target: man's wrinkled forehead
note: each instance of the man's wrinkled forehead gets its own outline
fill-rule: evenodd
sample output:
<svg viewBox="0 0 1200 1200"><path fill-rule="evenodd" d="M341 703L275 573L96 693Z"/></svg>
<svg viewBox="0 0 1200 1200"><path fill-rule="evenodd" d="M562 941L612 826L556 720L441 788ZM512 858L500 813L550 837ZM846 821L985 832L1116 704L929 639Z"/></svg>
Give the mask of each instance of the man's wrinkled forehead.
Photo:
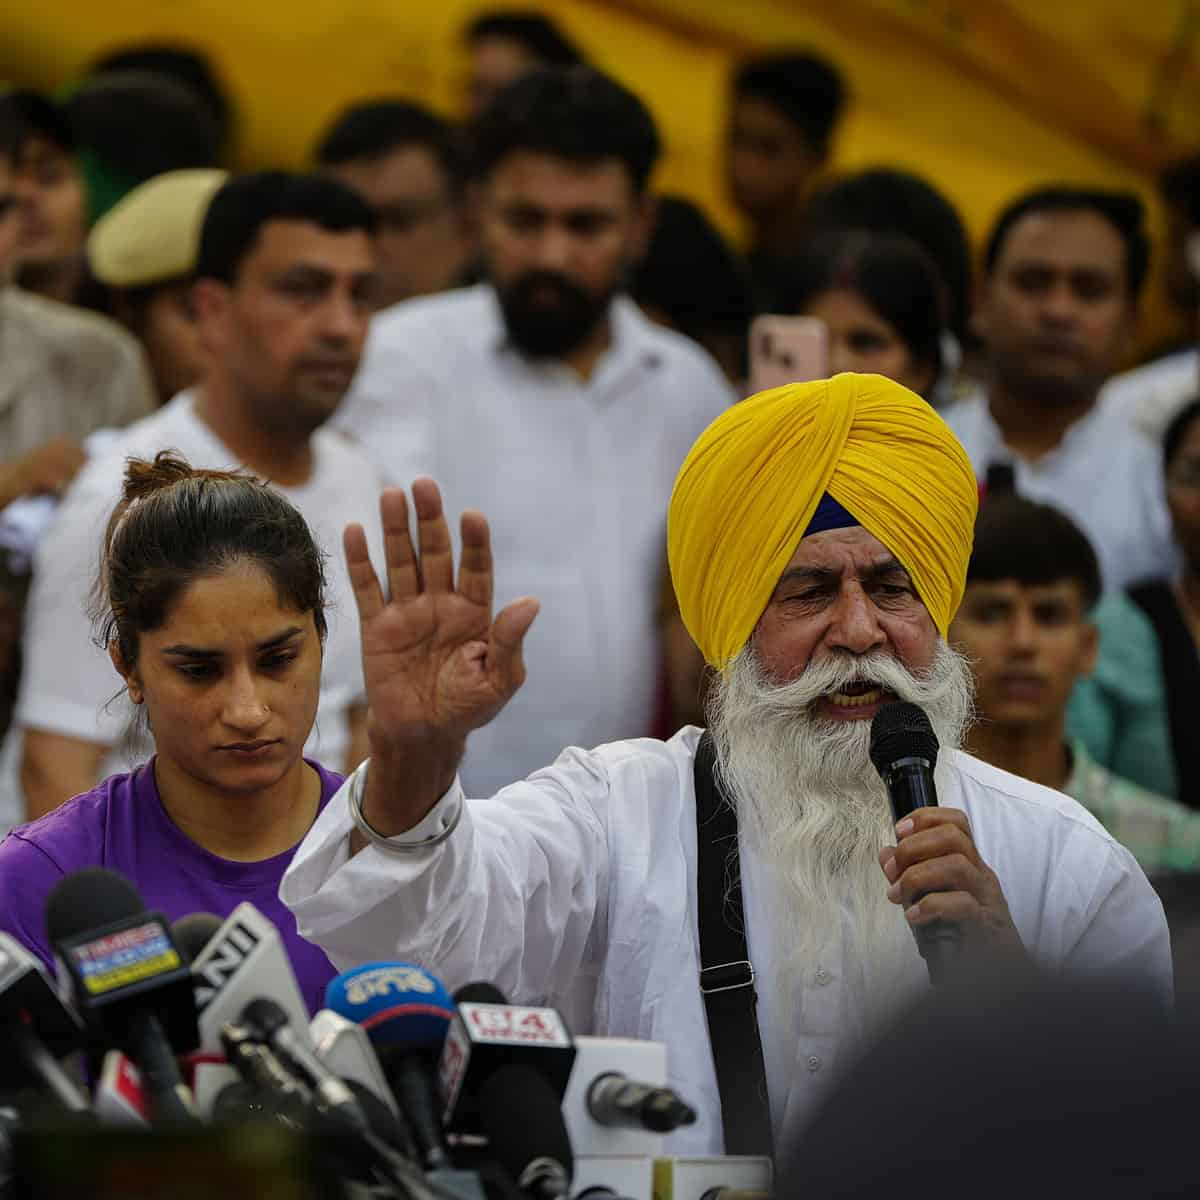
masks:
<svg viewBox="0 0 1200 1200"><path fill-rule="evenodd" d="M796 570L816 570L837 572L875 570L891 567L909 575L893 552L874 535L858 524L847 527L829 529L814 533L806 533L799 543L780 577L781 581Z"/></svg>

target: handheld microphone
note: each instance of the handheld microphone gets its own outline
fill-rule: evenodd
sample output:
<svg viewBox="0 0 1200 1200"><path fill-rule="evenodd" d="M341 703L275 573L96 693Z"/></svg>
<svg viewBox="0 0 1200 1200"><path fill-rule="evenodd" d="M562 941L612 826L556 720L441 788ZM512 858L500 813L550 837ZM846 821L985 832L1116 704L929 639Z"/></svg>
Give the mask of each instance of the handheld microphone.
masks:
<svg viewBox="0 0 1200 1200"><path fill-rule="evenodd" d="M263 1042L258 1033L244 1024L231 1022L223 1027L221 1036L228 1062L237 1072L244 1082L263 1094L307 1106L311 1103L311 1092L307 1085L288 1069L270 1046Z"/></svg>
<svg viewBox="0 0 1200 1200"><path fill-rule="evenodd" d="M319 1059L308 1042L308 1025L304 1023L302 1036L291 1027L287 1014L278 1002L261 995L247 1004L242 1013L241 1025L249 1030L278 1057L281 1062L310 1088L318 1108L344 1121L352 1128L360 1131L369 1128L366 1116L350 1088Z"/></svg>
<svg viewBox="0 0 1200 1200"><path fill-rule="evenodd" d="M207 1042L202 1028L201 1049L181 1059L185 1080L192 1092L196 1108L202 1118L207 1119L212 1115L214 1102L222 1090L239 1079L236 1073L226 1061L220 1047L219 1032L212 1033ZM222 918L207 912L195 912L178 919L171 927L181 954L189 965L200 957L223 927ZM208 996L212 986L202 977L192 976L199 996Z"/></svg>
<svg viewBox="0 0 1200 1200"><path fill-rule="evenodd" d="M449 1200L445 1192L424 1177L414 1164L394 1148L390 1136L393 1126L387 1121L382 1134L375 1132L360 1108L361 1125L352 1129L344 1119L339 1119L333 1130L313 1122L326 1115L345 1116L345 1108L338 1112L313 1101L315 1090L289 1068L289 1063L262 1039L262 1032L248 1023L230 1022L222 1028L222 1040L229 1060L250 1089L229 1086L214 1099L214 1111L224 1115L235 1115L240 1107L257 1104L277 1119L310 1131L349 1135L351 1144L367 1156L355 1166L366 1168L370 1178L389 1187L397 1185L415 1200ZM358 1101L351 1094L352 1103L357 1109Z"/></svg>
<svg viewBox="0 0 1200 1200"><path fill-rule="evenodd" d="M869 755L887 788L894 818L898 822L918 809L937 806L934 772L940 746L927 715L917 704L898 702L883 706L873 719L870 734ZM959 931L952 925L936 923L913 930L917 945L926 965L931 983L935 986L943 985L951 961L958 951Z"/></svg>
<svg viewBox="0 0 1200 1200"><path fill-rule="evenodd" d="M88 1111L87 1098L56 1060L84 1046L83 1030L76 1016L63 1005L42 968L40 960L9 934L0 932L0 1045L8 1051L0 1075L6 1087L40 1086L49 1092L58 1106L72 1112Z"/></svg>
<svg viewBox="0 0 1200 1200"><path fill-rule="evenodd" d="M434 1071L455 1008L442 983L421 967L406 963L369 963L339 975L326 986L326 1007L365 1028L416 1142L419 1159L427 1170L436 1171L448 1167L449 1161L436 1112Z"/></svg>
<svg viewBox="0 0 1200 1200"><path fill-rule="evenodd" d="M101 868L87 868L64 877L49 894L46 909L47 932L60 962L60 980L88 1029L104 1046L115 1046L127 1054L138 1068L156 1118L191 1123L196 1120L174 1056L198 1045L195 999L190 975L162 914L147 911L137 890L120 874Z"/></svg>
<svg viewBox="0 0 1200 1200"><path fill-rule="evenodd" d="M568 1193L574 1167L573 1154L561 1107L576 1052L570 1033L555 1009L508 1005L499 990L487 982L464 985L456 994L457 1011L448 1031L439 1071L448 1127L469 1129L470 1103L473 1099L478 1122L497 1158L527 1194L543 1200L553 1200Z"/></svg>

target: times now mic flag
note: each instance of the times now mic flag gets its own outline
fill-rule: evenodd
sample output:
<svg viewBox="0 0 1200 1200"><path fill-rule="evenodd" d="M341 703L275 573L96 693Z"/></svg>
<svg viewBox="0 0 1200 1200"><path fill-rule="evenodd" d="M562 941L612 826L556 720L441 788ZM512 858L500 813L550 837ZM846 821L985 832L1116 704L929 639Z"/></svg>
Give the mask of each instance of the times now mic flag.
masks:
<svg viewBox="0 0 1200 1200"><path fill-rule="evenodd" d="M467 1077L481 1077L508 1063L531 1062L548 1077L561 1095L565 1088L575 1056L574 1042L559 1014L548 1008L464 1001L457 1006L456 1014L448 1029L439 1068L439 1082L444 1105L444 1121L452 1125Z"/></svg>

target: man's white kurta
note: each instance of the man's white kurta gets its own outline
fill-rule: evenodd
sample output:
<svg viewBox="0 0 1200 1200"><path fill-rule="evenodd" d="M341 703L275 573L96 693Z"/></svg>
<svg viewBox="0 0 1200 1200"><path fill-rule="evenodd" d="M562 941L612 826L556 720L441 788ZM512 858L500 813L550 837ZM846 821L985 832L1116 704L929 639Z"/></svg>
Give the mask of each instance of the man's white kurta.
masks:
<svg viewBox="0 0 1200 1200"><path fill-rule="evenodd" d="M699 1110L699 1121L668 1140L672 1154L721 1153L720 1108L698 975L694 753L700 732L692 727L667 742L639 740L614 743L591 751L567 750L555 764L485 800L467 802L458 829L436 849L400 857L371 846L349 859L346 787L330 802L297 852L280 890L303 935L319 944L342 970L371 959L393 958L421 963L453 989L471 980L492 980L513 1002L554 1004L576 1031L665 1041L672 1084ZM998 877L1026 949L1049 967L1132 976L1170 998L1170 940L1161 904L1134 859L1077 802L957 752L943 752L937 778L940 803L967 813L979 852ZM761 982L759 1009L776 1135L794 1131L845 1067L862 1028L854 965L838 961L811 964L795 1027L782 1027L770 1006L771 948L764 890L753 858L743 855L749 949ZM464 801L457 783L420 825L396 841L414 841L444 828ZM921 963L914 950L910 971L897 992L922 985Z"/></svg>

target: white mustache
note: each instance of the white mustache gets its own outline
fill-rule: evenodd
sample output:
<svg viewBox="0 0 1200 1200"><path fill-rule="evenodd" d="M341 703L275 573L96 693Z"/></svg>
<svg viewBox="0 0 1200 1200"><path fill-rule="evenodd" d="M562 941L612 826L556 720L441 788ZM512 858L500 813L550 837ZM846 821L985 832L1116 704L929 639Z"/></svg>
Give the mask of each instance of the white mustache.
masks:
<svg viewBox="0 0 1200 1200"><path fill-rule="evenodd" d="M911 672L895 657L880 652L861 656L833 655L811 661L800 676L788 683L771 687L768 694L757 698L776 715L804 712L820 698L841 691L854 684L865 684L889 691L901 700L920 705L935 703L944 689L940 680L920 676Z"/></svg>

